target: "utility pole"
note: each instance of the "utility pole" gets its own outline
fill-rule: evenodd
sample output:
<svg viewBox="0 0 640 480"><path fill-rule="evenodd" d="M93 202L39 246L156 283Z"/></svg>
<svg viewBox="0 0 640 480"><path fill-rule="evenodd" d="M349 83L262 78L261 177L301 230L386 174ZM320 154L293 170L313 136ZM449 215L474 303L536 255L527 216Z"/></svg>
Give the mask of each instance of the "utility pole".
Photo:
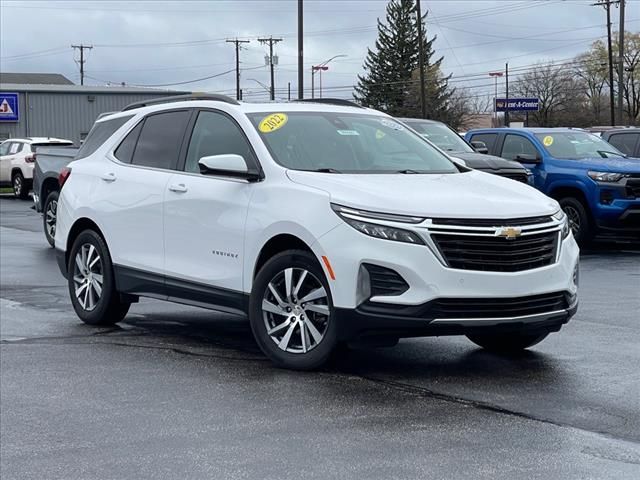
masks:
<svg viewBox="0 0 640 480"><path fill-rule="evenodd" d="M619 33L619 42L618 65L618 119L620 125L624 125L623 93L624 91L624 36L625 24L625 0L620 0L619 6L620 10Z"/></svg>
<svg viewBox="0 0 640 480"><path fill-rule="evenodd" d="M498 126L497 100L498 88L498 78L504 76L504 72L491 72L490 71L489 76L494 78L495 80L495 94L494 98L493 107L494 113L493 126L496 127Z"/></svg>
<svg viewBox="0 0 640 480"><path fill-rule="evenodd" d="M298 99L301 100L304 98L304 89L303 86L304 80L303 49L303 0L298 0Z"/></svg>
<svg viewBox="0 0 640 480"><path fill-rule="evenodd" d="M80 58L79 62L80 70L80 84L84 86L84 65L86 61L85 57L84 56L84 50L90 50L94 47L93 46L89 46L81 44L79 45L71 45L71 48L80 50Z"/></svg>
<svg viewBox="0 0 640 480"><path fill-rule="evenodd" d="M418 54L419 58L419 65L420 73L419 77L420 81L420 90L421 110L422 118L426 118L426 105L425 86L424 71L423 30L421 10L421 0L416 0L416 10L418 34L419 50Z"/></svg>
<svg viewBox="0 0 640 480"><path fill-rule="evenodd" d="M235 40L226 40L227 43L231 43L235 44L236 71L236 99L241 101L240 82L240 67L239 54L241 47L241 43L250 43L250 40L240 40L236 38Z"/></svg>
<svg viewBox="0 0 640 480"><path fill-rule="evenodd" d="M601 6L605 8L607 15L607 26L608 48L609 79L610 106L611 126L615 126L615 101L614 90L613 67L612 48L611 25L611 14L610 10L612 5L619 3L620 0L600 0L596 3L592 4L592 6Z"/></svg>
<svg viewBox="0 0 640 480"><path fill-rule="evenodd" d="M259 38L258 41L262 44L269 44L269 54L270 78L271 83L270 92L270 100L275 100L274 74L274 65L273 46L278 43L282 41L282 38L276 38L271 37L267 38Z"/></svg>
<svg viewBox="0 0 640 480"><path fill-rule="evenodd" d="M508 61L505 66L505 113L504 117L505 127L510 127L509 110L509 82Z"/></svg>

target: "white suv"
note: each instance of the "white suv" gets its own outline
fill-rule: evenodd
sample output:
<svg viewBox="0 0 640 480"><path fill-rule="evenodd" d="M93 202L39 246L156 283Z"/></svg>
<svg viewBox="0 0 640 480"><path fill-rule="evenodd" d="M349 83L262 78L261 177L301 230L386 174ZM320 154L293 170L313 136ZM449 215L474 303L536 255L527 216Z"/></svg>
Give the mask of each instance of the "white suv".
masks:
<svg viewBox="0 0 640 480"><path fill-rule="evenodd" d="M176 97L132 105L97 122L75 160L60 175L61 190L55 244L61 271L67 276L72 303L78 316L87 324L102 325L120 322L140 295L248 315L255 339L266 355L278 365L302 370L321 366L340 342L393 345L400 337L463 334L485 348L502 351L528 348L565 324L577 310L578 249L557 202L521 183L458 166L444 153L389 116L345 101L242 104L222 95Z"/></svg>
<svg viewBox="0 0 640 480"><path fill-rule="evenodd" d="M15 138L6 140L0 144L0 186L11 186L16 196L23 199L28 198L29 192L32 186L35 157L36 148L48 146L66 146L73 145L73 142L63 139L44 137L29 137L27 138Z"/></svg>

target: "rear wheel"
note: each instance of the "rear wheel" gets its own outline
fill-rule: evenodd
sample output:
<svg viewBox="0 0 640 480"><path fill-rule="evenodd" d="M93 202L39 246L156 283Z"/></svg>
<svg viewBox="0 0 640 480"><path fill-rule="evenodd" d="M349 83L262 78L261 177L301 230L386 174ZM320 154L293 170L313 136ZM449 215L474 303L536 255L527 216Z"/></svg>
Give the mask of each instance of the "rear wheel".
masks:
<svg viewBox="0 0 640 480"><path fill-rule="evenodd" d="M49 244L54 248L58 200L59 196L59 192L56 191L49 193L45 201L43 212L43 224L45 236Z"/></svg>
<svg viewBox="0 0 640 480"><path fill-rule="evenodd" d="M329 287L323 271L316 259L311 253L300 250L290 250L279 254L268 260L257 275L251 292L249 315L251 326L255 339L262 350L277 366L299 370L309 370L317 368L328 360L337 343L336 325L334 320L334 310Z"/></svg>
<svg viewBox="0 0 640 480"><path fill-rule="evenodd" d="M538 344L548 336L549 332L529 334L516 333L492 335L466 335L469 340L487 350L498 353L514 353Z"/></svg>
<svg viewBox="0 0 640 480"><path fill-rule="evenodd" d="M114 324L122 320L128 311L131 303L121 301L120 295L116 290L112 263L107 247L103 239L94 230L85 230L75 239L69 255L68 272L68 284L70 296L74 309L81 320L88 324L97 326Z"/></svg>
<svg viewBox="0 0 640 480"><path fill-rule="evenodd" d="M29 189L27 184L22 173L18 171L13 175L12 180L12 184L15 196L21 199L28 199Z"/></svg>
<svg viewBox="0 0 640 480"><path fill-rule="evenodd" d="M568 221L574 237L577 243L582 246L588 243L592 237L592 228L590 218L586 208L580 200L572 197L566 197L559 200L559 204L567 216Z"/></svg>

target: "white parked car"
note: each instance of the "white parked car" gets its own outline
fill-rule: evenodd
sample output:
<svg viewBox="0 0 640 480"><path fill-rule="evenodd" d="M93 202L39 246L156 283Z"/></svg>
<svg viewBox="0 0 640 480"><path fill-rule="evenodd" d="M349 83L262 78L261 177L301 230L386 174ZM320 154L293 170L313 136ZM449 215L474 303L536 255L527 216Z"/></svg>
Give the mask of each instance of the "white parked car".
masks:
<svg viewBox="0 0 640 480"><path fill-rule="evenodd" d="M97 121L76 158L62 173L55 245L60 268L67 277L73 308L84 322L97 326L121 321L140 295L247 315L258 346L278 365L300 370L321 366L340 342L393 345L400 337L461 334L484 347L503 352L531 347L566 323L577 310L578 249L557 202L527 185L453 164L448 156L387 115L343 101L241 104L225 96L173 98L136 104Z"/></svg>
<svg viewBox="0 0 640 480"><path fill-rule="evenodd" d="M27 199L32 186L36 147L49 146L66 146L74 144L71 141L57 138L39 137L28 137L26 138L14 138L6 140L0 144L0 186L11 186L16 196L23 199Z"/></svg>

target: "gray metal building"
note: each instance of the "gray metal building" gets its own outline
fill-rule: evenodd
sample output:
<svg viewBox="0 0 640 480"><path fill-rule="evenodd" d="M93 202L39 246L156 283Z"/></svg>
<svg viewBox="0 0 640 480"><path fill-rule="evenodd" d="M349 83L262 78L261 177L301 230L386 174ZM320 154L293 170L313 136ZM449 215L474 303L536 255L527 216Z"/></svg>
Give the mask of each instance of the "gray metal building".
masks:
<svg viewBox="0 0 640 480"><path fill-rule="evenodd" d="M18 121L0 121L0 141L10 138L35 136L64 138L71 140L78 145L86 136L100 113L120 110L130 103L152 98L187 93L173 91L128 87L116 87L86 86L62 84L50 85L19 83L7 83L3 81L0 85L0 99L3 94L18 93Z"/></svg>

